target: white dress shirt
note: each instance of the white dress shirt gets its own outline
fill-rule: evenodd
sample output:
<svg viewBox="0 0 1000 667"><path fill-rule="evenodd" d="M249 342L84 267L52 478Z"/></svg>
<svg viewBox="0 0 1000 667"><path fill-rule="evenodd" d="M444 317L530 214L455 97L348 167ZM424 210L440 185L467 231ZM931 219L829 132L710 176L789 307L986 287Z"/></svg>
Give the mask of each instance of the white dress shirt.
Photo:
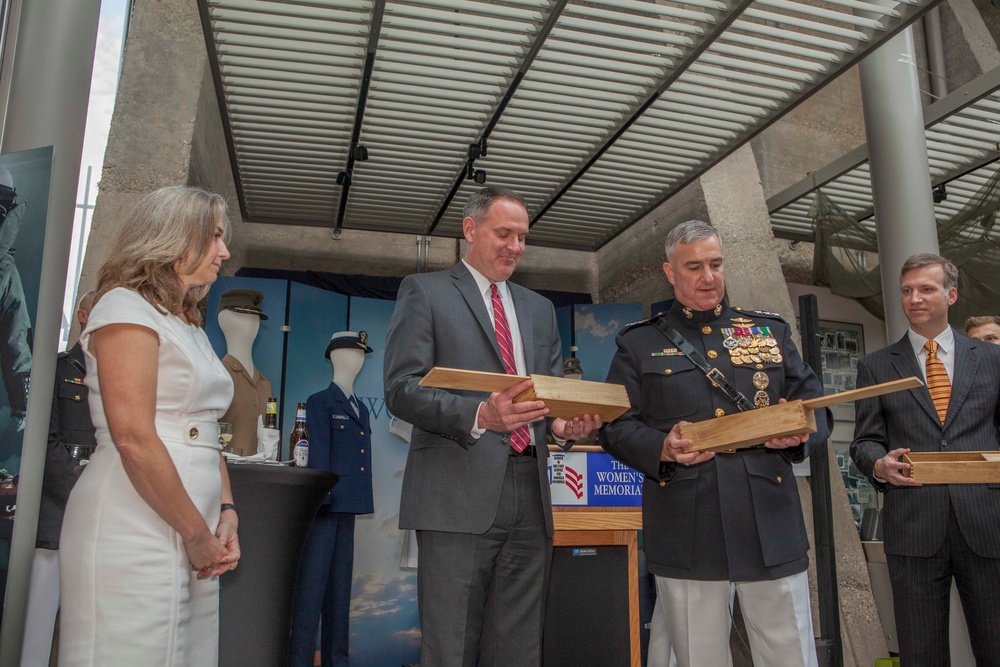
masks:
<svg viewBox="0 0 1000 667"><path fill-rule="evenodd" d="M520 333L516 313L507 283L504 281L496 283L501 299L511 335L515 368L518 375L526 375L526 364L524 354L523 344ZM492 295L490 287L493 283L463 259L462 261L474 279L481 295L491 322L495 331L495 319L493 307ZM470 432L470 436L474 439L480 438L486 429L479 428L478 415L477 411L476 422ZM534 437L532 432L532 442Z"/></svg>
<svg viewBox="0 0 1000 667"><path fill-rule="evenodd" d="M954 384L955 348L954 330L949 326L933 339L938 343L937 355L945 367L950 383ZM924 346L928 339L909 328L908 336L919 366L925 385L927 381L926 374L926 365L927 351Z"/></svg>

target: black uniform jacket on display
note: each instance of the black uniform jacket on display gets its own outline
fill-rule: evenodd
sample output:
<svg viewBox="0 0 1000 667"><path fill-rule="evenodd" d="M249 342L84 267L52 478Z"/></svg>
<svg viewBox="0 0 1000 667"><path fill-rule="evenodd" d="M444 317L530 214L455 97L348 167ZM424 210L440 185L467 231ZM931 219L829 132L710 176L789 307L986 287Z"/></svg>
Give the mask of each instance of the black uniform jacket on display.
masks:
<svg viewBox="0 0 1000 667"><path fill-rule="evenodd" d="M36 548L58 549L64 509L76 477L75 471L79 464L71 455L68 446L75 445L92 448L96 446L95 430L91 418L88 400L88 390L84 383L86 372L82 348L78 344L58 357L46 457L36 542Z"/></svg>
<svg viewBox="0 0 1000 667"><path fill-rule="evenodd" d="M688 466L660 462L664 439L675 423L703 421L738 411L734 403L695 366L649 319L626 327L617 335L617 350L606 381L625 385L633 408L602 430L601 445L618 460L644 474L643 499L644 541L649 570L657 575L680 579L748 581L774 580L806 570L809 547L792 463L801 461L830 435L832 420L828 409L816 410L817 431L803 445L785 450L751 449L719 454L704 463ZM807 399L823 395L822 384L801 358L791 338L791 327L776 314L730 308L724 301L711 311L693 311L675 302L669 311L660 315L757 407L778 403L779 399Z"/></svg>

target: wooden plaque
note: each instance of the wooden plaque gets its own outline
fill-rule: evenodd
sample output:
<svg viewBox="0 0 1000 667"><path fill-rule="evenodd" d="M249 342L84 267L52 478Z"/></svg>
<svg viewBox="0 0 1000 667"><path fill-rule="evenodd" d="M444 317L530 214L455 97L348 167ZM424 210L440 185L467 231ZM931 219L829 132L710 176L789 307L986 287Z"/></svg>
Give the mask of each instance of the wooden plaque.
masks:
<svg viewBox="0 0 1000 667"><path fill-rule="evenodd" d="M542 400L550 410L549 416L568 419L586 414L600 415L604 422L612 421L629 409L630 405L625 387L621 385L572 379L536 374L527 377L495 373L439 367L435 367L420 381L420 385L448 389L456 389L489 393L503 391L518 383L528 379L533 380L534 386L516 397L515 401Z"/></svg>
<svg viewBox="0 0 1000 667"><path fill-rule="evenodd" d="M903 456L903 460L911 465L908 476L918 483L925 484L996 483L1000 483L1000 451L967 451L965 452L911 452Z"/></svg>
<svg viewBox="0 0 1000 667"><path fill-rule="evenodd" d="M693 440L689 452L734 450L760 444L774 438L816 432L816 424L814 410L832 405L914 388L923 385L916 377L904 379L802 401L796 400L690 424L680 427L680 437Z"/></svg>
<svg viewBox="0 0 1000 667"><path fill-rule="evenodd" d="M755 410L737 413L713 419L684 425L679 430L681 437L693 441L689 452L714 451L724 451L748 447L762 443L773 438L812 433L817 431L814 410L806 407L800 399Z"/></svg>

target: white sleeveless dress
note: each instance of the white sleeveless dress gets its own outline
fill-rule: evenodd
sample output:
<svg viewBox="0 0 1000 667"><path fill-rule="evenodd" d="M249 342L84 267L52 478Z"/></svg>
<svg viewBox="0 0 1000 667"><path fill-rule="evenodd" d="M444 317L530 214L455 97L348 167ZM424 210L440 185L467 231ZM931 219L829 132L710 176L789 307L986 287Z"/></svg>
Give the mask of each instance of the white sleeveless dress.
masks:
<svg viewBox="0 0 1000 667"><path fill-rule="evenodd" d="M100 390L98 362L89 351L90 333L110 324L136 324L153 330L159 338L156 396L156 430L168 450L187 492L214 532L219 521L221 497L218 421L230 405L234 391L229 374L216 356L203 330L159 311L134 291L118 288L106 293L93 308L81 340L88 366L86 381L98 447L70 495L61 534L61 616L59 662L62 666L112 667L139 666L214 667L218 662L218 577L199 581L190 567L181 537L139 496L129 479L109 432Z"/></svg>

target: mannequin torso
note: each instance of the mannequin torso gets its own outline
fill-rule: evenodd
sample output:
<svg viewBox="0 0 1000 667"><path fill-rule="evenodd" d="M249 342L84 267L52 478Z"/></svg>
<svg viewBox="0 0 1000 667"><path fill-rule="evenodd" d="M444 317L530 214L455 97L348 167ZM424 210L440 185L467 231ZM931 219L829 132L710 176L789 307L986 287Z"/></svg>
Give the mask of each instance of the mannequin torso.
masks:
<svg viewBox="0 0 1000 667"><path fill-rule="evenodd" d="M252 357L252 347L260 326L260 318L255 315L239 313L229 310L222 310L218 315L218 322L226 341L227 353L238 361L251 377L254 375L255 368Z"/></svg>
<svg viewBox="0 0 1000 667"><path fill-rule="evenodd" d="M227 354L221 361L230 373L234 386L234 397L229 409L220 421L232 423L233 427L233 436L229 449L238 455L247 456L256 454L258 449L257 434L257 421L264 413L266 402L272 391L270 382L255 369L251 350L260 326L260 317L254 314L239 313L229 310L223 310L218 313L218 322L226 340Z"/></svg>

